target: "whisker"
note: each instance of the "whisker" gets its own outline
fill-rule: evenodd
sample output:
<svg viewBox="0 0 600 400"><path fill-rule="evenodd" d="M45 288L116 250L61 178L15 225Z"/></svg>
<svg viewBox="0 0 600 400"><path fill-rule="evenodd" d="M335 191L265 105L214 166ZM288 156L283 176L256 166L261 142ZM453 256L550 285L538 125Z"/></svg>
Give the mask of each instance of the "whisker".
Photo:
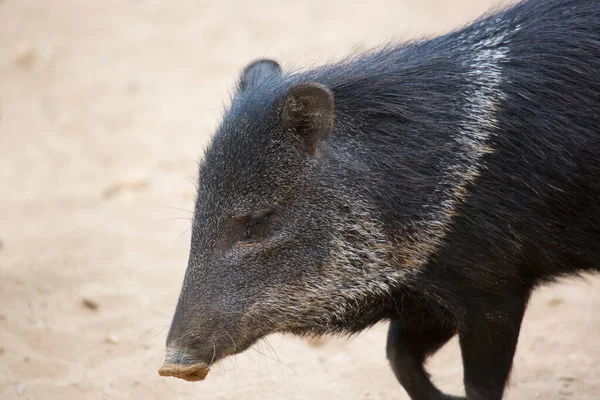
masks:
<svg viewBox="0 0 600 400"><path fill-rule="evenodd" d="M223 363L219 363L218 365L222 373L222 376L221 383L218 390L219 392L222 390L224 382L225 382L226 376L226 371L223 366Z"/></svg>
<svg viewBox="0 0 600 400"><path fill-rule="evenodd" d="M234 380L237 384L237 377L235 365L234 365L232 360L230 359L232 358L229 359L232 365L232 368L234 376Z"/></svg>
<svg viewBox="0 0 600 400"><path fill-rule="evenodd" d="M157 364L157 358L158 359L163 358L164 361L164 352L159 350L149 353L148 358L143 364L144 367L148 367L151 363L153 364Z"/></svg>
<svg viewBox="0 0 600 400"><path fill-rule="evenodd" d="M169 209L183 211L183 212L187 212L192 214L195 212L186 209L174 207L159 205L148 205L151 207L157 207Z"/></svg>
<svg viewBox="0 0 600 400"><path fill-rule="evenodd" d="M276 361L275 359L266 355L265 354L254 347L252 346L250 346L250 350L251 349L255 351L261 356L263 356L274 361ZM260 360L260 356L259 359L259 374L260 372L260 367L261 365Z"/></svg>
<svg viewBox="0 0 600 400"><path fill-rule="evenodd" d="M277 360L278 366L280 370L282 377L285 383L285 375L283 369L282 367L281 369L281 364L287 367L291 370L298 376L297 372L287 365L281 361L277 353L273 347L269 342L266 337L262 339L265 343L270 353L272 352Z"/></svg>
<svg viewBox="0 0 600 400"><path fill-rule="evenodd" d="M153 311L146 311L146 312L155 314L165 316L171 319L172 317L172 315L162 313Z"/></svg>
<svg viewBox="0 0 600 400"><path fill-rule="evenodd" d="M275 356L277 360L277 365L280 371L283 381L284 392L287 394L288 389L287 384L286 377L282 365L285 365L280 359L277 353L273 347L269 342L266 337L262 339L265 343L268 348L270 353L272 352ZM296 376L300 376L291 368L292 367L286 366L294 372Z"/></svg>
<svg viewBox="0 0 600 400"><path fill-rule="evenodd" d="M183 364L183 363L187 363L187 352L189 345L189 340L186 344L186 346L183 353L181 354L179 358L178 363Z"/></svg>
<svg viewBox="0 0 600 400"><path fill-rule="evenodd" d="M190 228L189 228L185 230L182 234L177 237L177 239L172 243L174 244L183 236L192 229Z"/></svg>
<svg viewBox="0 0 600 400"><path fill-rule="evenodd" d="M154 339L162 333L169 326L163 325L161 326L157 326L149 329L140 335L140 336L134 345L134 346L127 354L131 353L145 344L149 342ZM161 330L150 338L138 344L137 342L145 335L154 330L160 328L161 328Z"/></svg>
<svg viewBox="0 0 600 400"><path fill-rule="evenodd" d="M216 354L216 346L214 340L211 339L211 341L213 345L213 355L211 360L209 364L210 367L212 365L214 360L215 360Z"/></svg>
<svg viewBox="0 0 600 400"><path fill-rule="evenodd" d="M291 367L287 364L281 361L278 355L276 359L271 357L268 357L275 361L279 363L287 368L291 371L297 376L299 376L299 374ZM266 340L266 338L261 339L266 342L264 343L268 343Z"/></svg>
<svg viewBox="0 0 600 400"><path fill-rule="evenodd" d="M234 345L234 349L233 351L235 352L237 348L237 345L235 341L229 333L225 330L224 331L231 340L232 341Z"/></svg>
<svg viewBox="0 0 600 400"><path fill-rule="evenodd" d="M265 366L267 371L267 375L270 379L270 372L268 360L265 360ZM261 353L263 350L262 345L262 341L259 341L258 343L259 347L261 349Z"/></svg>
<svg viewBox="0 0 600 400"><path fill-rule="evenodd" d="M151 221L151 223L155 223L168 221L173 220L184 220L193 221L193 219L188 217L175 217L171 218L166 218L158 220Z"/></svg>

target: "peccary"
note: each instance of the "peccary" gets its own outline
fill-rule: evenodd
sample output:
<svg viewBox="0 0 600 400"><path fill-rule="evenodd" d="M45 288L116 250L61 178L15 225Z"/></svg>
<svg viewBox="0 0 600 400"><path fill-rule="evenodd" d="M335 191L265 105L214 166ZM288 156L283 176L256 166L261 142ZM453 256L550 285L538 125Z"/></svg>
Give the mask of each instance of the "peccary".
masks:
<svg viewBox="0 0 600 400"><path fill-rule="evenodd" d="M533 288L562 276L600 270L600 2L593 0L530 0L478 20L467 27L437 38L382 48L308 71L283 72L274 60L258 60L244 68L230 106L205 153L200 170L188 268L167 340L167 362L180 365L209 364L243 351L265 335L276 332L310 335L355 333L381 321L390 320L387 353L394 374L413 400L450 399L432 384L423 366L426 359L457 333L462 353L467 400L500 400L508 378L525 308Z"/></svg>

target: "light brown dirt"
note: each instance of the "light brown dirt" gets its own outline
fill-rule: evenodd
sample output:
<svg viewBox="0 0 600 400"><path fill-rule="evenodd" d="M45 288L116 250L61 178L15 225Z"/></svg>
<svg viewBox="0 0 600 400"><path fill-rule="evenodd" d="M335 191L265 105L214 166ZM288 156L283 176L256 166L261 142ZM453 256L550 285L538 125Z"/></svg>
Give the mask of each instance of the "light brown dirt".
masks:
<svg viewBox="0 0 600 400"><path fill-rule="evenodd" d="M165 362L158 371L159 375L167 377L173 377L182 379L190 382L201 381L205 379L210 370L206 365L201 363L190 365L186 365L174 364Z"/></svg>
<svg viewBox="0 0 600 400"><path fill-rule="evenodd" d="M0 0L0 399L406 399L384 360L385 326L379 326L351 340L331 339L315 347L297 338L275 336L215 368L204 382L189 383L156 374L163 360L165 335L182 281L189 244L189 212L165 207L192 209L197 160L218 119L239 70L255 57L268 56L290 63L318 63L395 38L410 38L447 30L478 15L495 2L491 0L376 0L358 3L345 0L263 1L59 0ZM509 399L600 399L600 279L592 278L546 288L536 293L523 326ZM443 389L462 391L460 359L455 340L430 362L433 375Z"/></svg>

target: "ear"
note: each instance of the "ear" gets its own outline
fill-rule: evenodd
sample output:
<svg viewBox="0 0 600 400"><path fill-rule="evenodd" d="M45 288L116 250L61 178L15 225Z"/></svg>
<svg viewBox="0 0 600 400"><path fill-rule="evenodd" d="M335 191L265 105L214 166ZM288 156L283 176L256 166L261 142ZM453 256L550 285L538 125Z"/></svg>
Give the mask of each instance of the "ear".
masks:
<svg viewBox="0 0 600 400"><path fill-rule="evenodd" d="M250 87L254 86L260 82L260 81L268 76L275 74L281 74L281 67L276 61L268 59L259 59L247 65L241 73L238 86L238 91L243 91Z"/></svg>
<svg viewBox="0 0 600 400"><path fill-rule="evenodd" d="M282 116L282 122L286 131L291 131L301 139L305 145L305 149L311 154L315 153L318 144L321 140L326 139L333 129L334 117L334 96L330 89L323 85L316 83L311 83L307 84L300 84L292 87L283 107Z"/></svg>

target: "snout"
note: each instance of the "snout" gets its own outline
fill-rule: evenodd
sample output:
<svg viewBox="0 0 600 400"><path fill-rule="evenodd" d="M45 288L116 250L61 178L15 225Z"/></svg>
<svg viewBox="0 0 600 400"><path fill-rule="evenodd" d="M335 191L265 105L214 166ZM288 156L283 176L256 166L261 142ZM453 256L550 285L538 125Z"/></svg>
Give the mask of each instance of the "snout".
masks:
<svg viewBox="0 0 600 400"><path fill-rule="evenodd" d="M159 375L176 377L188 381L199 381L204 379L210 370L210 366L220 358L224 357L229 350L221 347L217 348L216 342L208 337L208 340L192 339L186 340L172 340L167 342L166 355L163 366L159 370Z"/></svg>
<svg viewBox="0 0 600 400"><path fill-rule="evenodd" d="M220 331L224 331L220 325L221 320L217 317L207 318L190 317L180 319L181 313L176 313L171 325L166 344L166 354L164 364L159 371L160 376L172 376L191 381L204 380L212 364L229 354L232 350L230 345L217 335Z"/></svg>
<svg viewBox="0 0 600 400"><path fill-rule="evenodd" d="M201 309L197 306L193 308L178 306L169 330L166 346L166 355L164 364L159 370L160 376L171 376L190 381L197 381L202 380L207 376L209 369L213 364L226 357L241 352L250 346L258 337L248 332L254 332L245 325L241 319L235 319L215 308L205 307Z"/></svg>
<svg viewBox="0 0 600 400"><path fill-rule="evenodd" d="M243 352L264 335L257 332L253 334L241 333L240 331L220 326L210 331L202 329L202 335L187 335L175 336L170 334L168 339L164 364L159 370L160 376L171 376L190 381L199 381L205 379L211 366L226 357Z"/></svg>

